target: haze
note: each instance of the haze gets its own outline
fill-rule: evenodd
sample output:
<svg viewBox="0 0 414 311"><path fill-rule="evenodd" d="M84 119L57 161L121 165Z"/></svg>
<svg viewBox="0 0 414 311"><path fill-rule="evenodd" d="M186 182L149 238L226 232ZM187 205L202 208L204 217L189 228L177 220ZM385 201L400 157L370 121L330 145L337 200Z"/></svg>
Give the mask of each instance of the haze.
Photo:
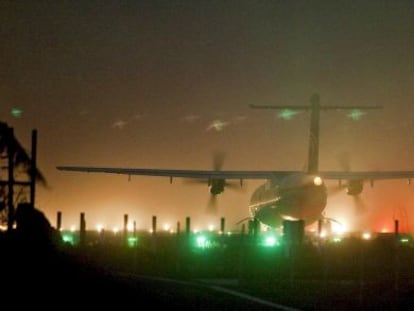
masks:
<svg viewBox="0 0 414 311"><path fill-rule="evenodd" d="M159 227L192 217L194 226L202 227L214 222L218 227L220 217L226 217L229 229L239 220L248 216L247 204L251 193L258 182L245 181L242 192L227 190L218 198L218 214L206 215L206 208L209 197L207 185L186 185L183 180L154 177L132 177L130 182L126 176L61 172L54 169L58 165L81 165L158 168L212 169L214 151L226 153L223 169L303 169L307 153L309 114L296 114L289 120L280 119L276 112L254 111L248 104L306 104L315 91L321 95L321 104L352 105L383 105L384 110L372 112L355 121L341 111L323 113L321 117L320 169L342 169L337 157L345 152L350 154L352 170L414 170L413 103L414 5L412 1L172 1L90 1L81 3L48 1L36 2L4 2L0 4L1 38L0 119L12 126L19 141L30 151L31 129L38 130L38 165L50 184L50 189L37 189L36 203L54 225L57 211L62 211L64 227L78 225L80 212L85 212L88 228L103 224L108 227L121 226L124 213L141 228L150 228L152 215L158 215ZM392 229L393 218L401 218L402 230L412 229L413 188L402 181L378 181L373 188L366 184L362 197L366 205L366 213L357 215L351 198L342 193L328 198L327 215L344 221L351 228L375 230Z"/></svg>

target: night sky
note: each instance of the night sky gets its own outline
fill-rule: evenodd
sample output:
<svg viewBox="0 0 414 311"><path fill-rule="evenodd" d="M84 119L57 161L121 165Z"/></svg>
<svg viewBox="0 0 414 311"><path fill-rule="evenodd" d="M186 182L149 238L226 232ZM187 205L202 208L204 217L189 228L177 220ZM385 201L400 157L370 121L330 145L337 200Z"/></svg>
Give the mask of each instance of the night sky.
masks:
<svg viewBox="0 0 414 311"><path fill-rule="evenodd" d="M38 166L48 180L49 189L37 188L36 204L55 226L57 211L62 211L63 227L78 226L80 213L84 211L89 229L102 224L109 228L122 226L124 213L141 228L150 228L152 215L157 215L160 229L166 224L173 226L191 216L194 227L202 228L213 222L218 227L220 217L226 217L228 230L239 220L248 216L247 206L252 190L262 182L245 180L242 191L228 189L218 199L218 214L205 214L209 196L207 185L189 185L179 178L169 184L169 178L136 176L129 181L127 176L63 172L55 169L59 165L79 165L179 169L213 169L213 153L220 151L226 154L222 169L300 170L305 166L308 146L309 114L301 112L288 121L280 118L277 111L251 109L248 105L289 105L308 104L312 93L320 93L321 105L383 105L382 111L370 111L359 120L353 120L343 111L321 113L320 169L342 169L338 159L341 154L349 153L351 170L414 170L414 57L414 1L182 1L0 1L0 119L13 127L18 140L30 151L31 130L38 129ZM392 229L394 217L401 219L401 229L414 230L414 187L401 180L366 185L362 197L366 206L364 214L357 214L352 198L342 193L328 198L327 216L338 218L350 228L373 230ZM218 119L223 126L212 126Z"/></svg>

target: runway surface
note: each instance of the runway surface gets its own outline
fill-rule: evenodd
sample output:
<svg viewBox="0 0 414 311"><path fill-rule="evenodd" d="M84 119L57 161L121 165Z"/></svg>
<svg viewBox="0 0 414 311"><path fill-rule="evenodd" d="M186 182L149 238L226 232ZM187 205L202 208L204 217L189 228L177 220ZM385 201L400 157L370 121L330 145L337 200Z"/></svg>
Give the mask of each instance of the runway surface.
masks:
<svg viewBox="0 0 414 311"><path fill-rule="evenodd" d="M169 278L148 276L126 273L121 273L93 267L87 264L83 265L66 258L46 258L42 256L42 261L36 260L36 255L27 253L11 261L3 262L3 267L9 267L4 271L0 288L4 302L13 305L17 308L29 306L43 310L58 309L62 307L75 309L94 308L107 308L111 307L122 308L154 308L158 310L166 308L176 310L247 310L251 311L268 310L297 310L292 308L241 292L229 284L221 285L211 280L182 280Z"/></svg>

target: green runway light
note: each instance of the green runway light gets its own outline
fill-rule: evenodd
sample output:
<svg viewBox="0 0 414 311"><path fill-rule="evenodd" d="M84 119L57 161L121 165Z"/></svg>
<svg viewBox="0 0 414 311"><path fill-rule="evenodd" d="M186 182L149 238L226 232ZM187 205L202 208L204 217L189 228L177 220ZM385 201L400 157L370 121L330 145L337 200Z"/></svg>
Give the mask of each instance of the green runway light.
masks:
<svg viewBox="0 0 414 311"><path fill-rule="evenodd" d="M66 233L62 235L62 240L66 243L70 243L68 244L74 245L74 239L73 235Z"/></svg>
<svg viewBox="0 0 414 311"><path fill-rule="evenodd" d="M274 247L279 245L279 241L278 240L275 236L271 235L273 236L268 236L264 237L262 244L265 247Z"/></svg>
<svg viewBox="0 0 414 311"><path fill-rule="evenodd" d="M338 243L342 241L342 239L338 237L334 237L332 241L335 243Z"/></svg>
<svg viewBox="0 0 414 311"><path fill-rule="evenodd" d="M207 248L209 246L209 242L207 238L203 235L201 235L196 237L196 246L199 248Z"/></svg>
<svg viewBox="0 0 414 311"><path fill-rule="evenodd" d="M199 249L209 249L218 247L219 243L217 243L211 235L202 234L198 234L195 238L194 243L195 244L194 246Z"/></svg>
<svg viewBox="0 0 414 311"><path fill-rule="evenodd" d="M19 108L13 108L10 113L11 113L12 116L17 118L21 117L21 116L23 112L24 111Z"/></svg>
<svg viewBox="0 0 414 311"><path fill-rule="evenodd" d="M127 242L128 247L132 247L130 248L137 246L138 241L137 237L128 237Z"/></svg>

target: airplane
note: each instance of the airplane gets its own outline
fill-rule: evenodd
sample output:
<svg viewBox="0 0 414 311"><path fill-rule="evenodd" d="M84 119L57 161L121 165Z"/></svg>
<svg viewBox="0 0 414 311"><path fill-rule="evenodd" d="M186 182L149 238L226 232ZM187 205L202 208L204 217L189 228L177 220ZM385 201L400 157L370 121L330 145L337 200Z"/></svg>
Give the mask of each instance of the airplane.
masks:
<svg viewBox="0 0 414 311"><path fill-rule="evenodd" d="M207 180L211 195L215 196L223 192L226 187L228 180L240 180L240 184L247 179L258 179L266 181L253 191L248 207L252 219L256 220L260 223L272 228L280 229L285 221L291 221L302 220L306 226L326 218L323 214L327 204L328 191L325 181L334 180L338 182L341 187L347 189L346 194L357 197L363 190L365 182L370 182L372 187L374 180L407 179L409 183L414 176L414 171L351 171L346 169L341 171L319 171L319 133L320 111L333 110L345 110L358 111L360 115L362 110L379 109L383 106L331 106L321 105L319 95L314 93L310 99L310 105L284 106L249 105L253 109L274 109L294 111L310 111L310 129L307 164L307 169L303 171L297 170L212 170L188 170L166 169L136 168L75 166L57 166L57 170L66 171L133 175L162 176L169 177L171 183L173 178L193 178Z"/></svg>

